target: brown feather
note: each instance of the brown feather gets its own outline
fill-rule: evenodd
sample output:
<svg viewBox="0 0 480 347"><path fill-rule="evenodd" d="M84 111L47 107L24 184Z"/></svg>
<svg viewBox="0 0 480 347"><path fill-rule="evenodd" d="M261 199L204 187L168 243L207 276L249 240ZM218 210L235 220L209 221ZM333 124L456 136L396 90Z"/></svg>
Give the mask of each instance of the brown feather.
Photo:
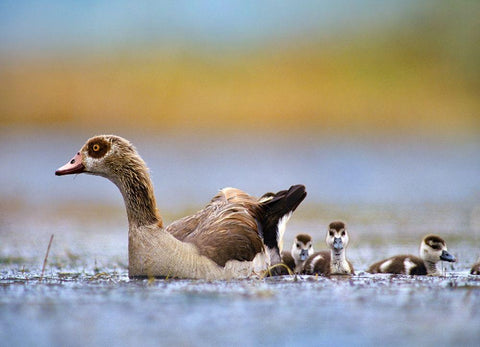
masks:
<svg viewBox="0 0 480 347"><path fill-rule="evenodd" d="M312 237L308 234L297 234L296 237L297 240L301 242L305 245L309 242L312 241Z"/></svg>
<svg viewBox="0 0 480 347"><path fill-rule="evenodd" d="M345 229L345 223L341 221L334 221L329 224L329 229L339 230L344 229Z"/></svg>
<svg viewBox="0 0 480 347"><path fill-rule="evenodd" d="M290 251L283 251L281 254L282 259L282 263L286 265L293 273L294 271L296 266L295 261Z"/></svg>
<svg viewBox="0 0 480 347"><path fill-rule="evenodd" d="M330 271L331 251L319 251L311 255L307 260L304 267L306 273L312 275L316 274L323 275L330 275ZM319 259L314 259L319 256L322 258Z"/></svg>
<svg viewBox="0 0 480 347"><path fill-rule="evenodd" d="M377 262L371 265L367 271L367 272L372 273L389 273L396 274L419 275L426 275L427 271L422 259L416 256L410 255L398 255ZM407 258L416 265L409 269L408 273L406 273L405 265L404 263ZM392 261L387 267L382 270L381 268L382 264L386 263L388 261Z"/></svg>
<svg viewBox="0 0 480 347"><path fill-rule="evenodd" d="M480 275L480 261L479 261L473 265L471 269L470 274L475 275Z"/></svg>
<svg viewBox="0 0 480 347"><path fill-rule="evenodd" d="M264 250L263 242L259 235L258 227L255 219L258 214L258 203L256 199L237 189L226 189L217 194L207 208L210 212L207 218L201 220L195 229L188 236L184 238L184 242L190 242L197 246L199 253L206 256L223 267L228 260L252 261L256 255Z"/></svg>

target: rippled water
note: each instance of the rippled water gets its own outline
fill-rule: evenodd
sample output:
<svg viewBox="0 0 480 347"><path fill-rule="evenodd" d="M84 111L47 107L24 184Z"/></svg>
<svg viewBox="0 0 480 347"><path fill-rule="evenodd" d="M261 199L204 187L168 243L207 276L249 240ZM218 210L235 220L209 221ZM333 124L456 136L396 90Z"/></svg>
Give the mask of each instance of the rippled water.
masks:
<svg viewBox="0 0 480 347"><path fill-rule="evenodd" d="M222 139L211 142L200 139L132 139L152 170L159 204L167 222L199 208L222 186L235 186L257 195L298 183L307 184L308 197L290 221L284 243L288 248L296 232L312 233L317 250L323 248L325 228L329 221L340 218L347 222L352 237L347 253L358 273L350 278L289 277L222 282L175 280L129 280L126 272L127 252L127 223L120 194L110 182L93 176L55 177L53 171L68 160L84 142L86 136L59 136L35 134L30 141L13 134L3 134L0 140L0 181L0 346L168 345L202 346L239 345L312 346L323 345L479 345L480 334L480 276L467 275L469 268L480 254L480 143L448 144L351 144L308 138L301 141ZM426 233L437 233L445 238L450 252L458 258L457 264L443 264L446 276L435 278L364 274L364 270L374 261L398 253L416 253L421 239ZM55 234L43 281L39 279L50 234Z"/></svg>

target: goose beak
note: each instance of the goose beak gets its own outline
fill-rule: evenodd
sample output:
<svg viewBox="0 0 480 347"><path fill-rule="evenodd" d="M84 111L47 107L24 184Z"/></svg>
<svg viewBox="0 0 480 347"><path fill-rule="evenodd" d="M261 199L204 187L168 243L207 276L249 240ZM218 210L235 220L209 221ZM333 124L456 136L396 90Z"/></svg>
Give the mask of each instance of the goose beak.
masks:
<svg viewBox="0 0 480 347"><path fill-rule="evenodd" d="M82 157L81 153L79 151L69 162L55 171L55 175L59 176L64 175L73 174L77 174L83 172L85 168L83 164Z"/></svg>
<svg viewBox="0 0 480 347"><path fill-rule="evenodd" d="M305 261L307 259L308 255L308 250L306 249L302 249L300 255L300 259L301 261Z"/></svg>
<svg viewBox="0 0 480 347"><path fill-rule="evenodd" d="M445 250L443 250L441 255L440 258L441 260L451 262L456 262L456 258L451 254Z"/></svg>
<svg viewBox="0 0 480 347"><path fill-rule="evenodd" d="M339 251L343 249L343 243L341 238L334 238L333 247L336 251Z"/></svg>

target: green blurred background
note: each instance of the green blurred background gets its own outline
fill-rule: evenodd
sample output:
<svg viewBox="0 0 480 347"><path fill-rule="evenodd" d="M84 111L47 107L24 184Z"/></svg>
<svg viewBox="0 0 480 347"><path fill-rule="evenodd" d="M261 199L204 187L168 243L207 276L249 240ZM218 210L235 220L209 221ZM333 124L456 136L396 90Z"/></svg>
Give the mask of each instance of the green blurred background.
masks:
<svg viewBox="0 0 480 347"><path fill-rule="evenodd" d="M480 1L334 1L298 2L254 1L150 2L132 3L124 1L51 1L47 3L2 1L0 8L0 124L4 130L77 128L92 134L99 131L120 132L124 129L162 133L273 133L310 133L333 136L386 137L421 136L458 139L478 137L480 130Z"/></svg>

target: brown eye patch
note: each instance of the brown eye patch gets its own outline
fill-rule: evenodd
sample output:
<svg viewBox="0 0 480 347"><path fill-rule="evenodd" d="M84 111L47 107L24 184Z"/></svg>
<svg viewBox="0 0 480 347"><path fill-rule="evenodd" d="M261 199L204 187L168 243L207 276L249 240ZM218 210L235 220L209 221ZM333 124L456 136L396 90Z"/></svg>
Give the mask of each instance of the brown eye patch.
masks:
<svg viewBox="0 0 480 347"><path fill-rule="evenodd" d="M106 141L102 139L96 139L91 141L88 145L88 155L94 158L100 158L104 156L110 148L110 144Z"/></svg>

